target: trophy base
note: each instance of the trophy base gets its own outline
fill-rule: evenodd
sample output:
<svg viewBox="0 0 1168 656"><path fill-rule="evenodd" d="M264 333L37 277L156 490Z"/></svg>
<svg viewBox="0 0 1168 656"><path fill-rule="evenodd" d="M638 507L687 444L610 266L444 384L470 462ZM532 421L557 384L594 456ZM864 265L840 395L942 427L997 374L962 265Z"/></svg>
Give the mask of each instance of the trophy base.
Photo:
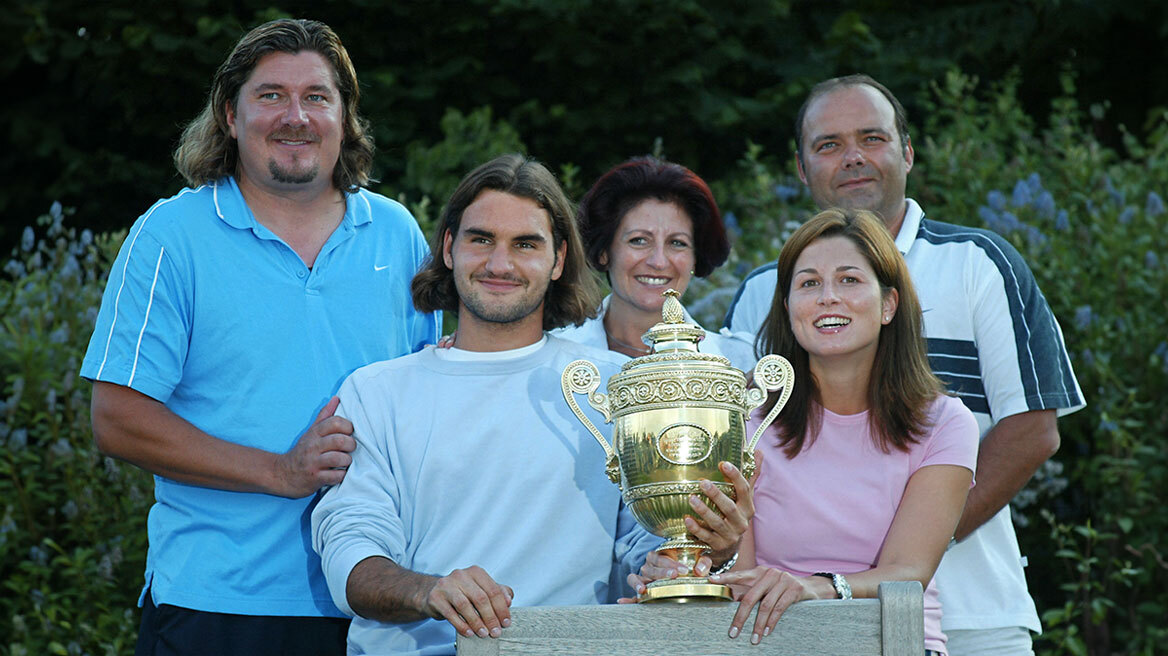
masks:
<svg viewBox="0 0 1168 656"><path fill-rule="evenodd" d="M705 577L681 577L679 578L654 581L646 585L646 591L638 597L638 603L666 602L681 603L704 601L732 601L730 586L712 583Z"/></svg>

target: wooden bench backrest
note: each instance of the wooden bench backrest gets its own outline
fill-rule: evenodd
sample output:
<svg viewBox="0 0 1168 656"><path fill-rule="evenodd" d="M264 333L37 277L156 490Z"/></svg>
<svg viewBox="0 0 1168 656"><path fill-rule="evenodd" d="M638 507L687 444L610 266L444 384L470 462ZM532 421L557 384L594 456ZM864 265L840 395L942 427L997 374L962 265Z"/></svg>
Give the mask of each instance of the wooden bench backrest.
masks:
<svg viewBox="0 0 1168 656"><path fill-rule="evenodd" d="M561 656L568 655L675 656L721 654L753 654L757 656L923 656L923 592L919 582L882 582L878 599L797 602L783 614L774 631L757 646L749 644L753 615L738 638L730 639L727 632L738 604L709 602L681 604L660 603L656 604L512 608L512 625L497 639L457 637L458 656Z"/></svg>

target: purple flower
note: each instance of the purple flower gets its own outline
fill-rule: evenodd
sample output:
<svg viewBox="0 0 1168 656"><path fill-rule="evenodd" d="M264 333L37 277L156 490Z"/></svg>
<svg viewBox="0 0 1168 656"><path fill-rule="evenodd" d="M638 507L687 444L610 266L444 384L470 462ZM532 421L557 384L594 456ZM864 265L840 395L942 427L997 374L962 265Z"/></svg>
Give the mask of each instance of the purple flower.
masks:
<svg viewBox="0 0 1168 656"><path fill-rule="evenodd" d="M1104 175L1104 186L1112 201L1117 205L1121 206L1125 204L1125 197L1124 193L1117 189L1108 175Z"/></svg>
<svg viewBox="0 0 1168 656"><path fill-rule="evenodd" d="M774 194L785 203L788 203L797 198L801 193L801 189L795 186L782 184L778 184L773 189Z"/></svg>
<svg viewBox="0 0 1168 656"><path fill-rule="evenodd" d="M1059 210L1055 222L1055 229L1062 232L1066 232L1070 229L1068 214L1067 210L1063 209L1064 210Z"/></svg>
<svg viewBox="0 0 1168 656"><path fill-rule="evenodd" d="M72 447L66 439L60 438L50 446L49 451L58 458L65 458L71 456L73 452Z"/></svg>
<svg viewBox="0 0 1168 656"><path fill-rule="evenodd" d="M1148 193L1145 209L1145 212L1149 218L1154 218L1164 213L1165 209L1164 203L1161 197L1156 192L1152 191Z"/></svg>
<svg viewBox="0 0 1168 656"><path fill-rule="evenodd" d="M1159 268L1160 262L1157 254L1151 250L1145 252L1145 267L1149 269L1154 269Z"/></svg>
<svg viewBox="0 0 1168 656"><path fill-rule="evenodd" d="M1008 232L1013 232L1021 229L1022 224L1015 214L1008 212L1003 212L1001 216L1004 226Z"/></svg>
<svg viewBox="0 0 1168 656"><path fill-rule="evenodd" d="M1083 331L1090 327L1094 319L1094 314L1090 305L1082 305L1077 308L1075 312L1074 321L1075 327L1081 331Z"/></svg>
<svg viewBox="0 0 1168 656"><path fill-rule="evenodd" d="M1161 341L1157 347L1152 353L1159 358L1161 363L1161 367L1164 372L1168 374L1168 342Z"/></svg>
<svg viewBox="0 0 1168 656"><path fill-rule="evenodd" d="M1016 207L1022 207L1027 205L1031 202L1032 194L1030 187L1025 180L1019 180L1014 187L1011 200L1011 204Z"/></svg>
<svg viewBox="0 0 1168 656"><path fill-rule="evenodd" d="M987 193L986 199L989 206L996 211L1001 211L1005 209L1006 203L1004 194L998 190L992 190Z"/></svg>
<svg viewBox="0 0 1168 656"><path fill-rule="evenodd" d="M999 218L997 212L989 206L982 205L978 209L978 215L986 226L991 226L999 222Z"/></svg>
<svg viewBox="0 0 1168 656"><path fill-rule="evenodd" d="M1040 174L1036 172L1033 172L1027 177L1026 182L1030 189L1032 195L1036 195L1043 190Z"/></svg>
<svg viewBox="0 0 1168 656"><path fill-rule="evenodd" d="M739 225L735 214L730 211L726 211L722 217L726 230L736 236L741 235L741 229Z"/></svg>
<svg viewBox="0 0 1168 656"><path fill-rule="evenodd" d="M32 250L35 243L35 233L31 227L26 226L22 234L21 243L21 249L27 252Z"/></svg>
<svg viewBox="0 0 1168 656"><path fill-rule="evenodd" d="M1026 225L1025 230L1028 242L1033 246L1038 247L1044 246L1048 241L1048 239L1042 231L1036 227L1031 225Z"/></svg>
<svg viewBox="0 0 1168 656"><path fill-rule="evenodd" d="M1039 216L1048 220L1054 218L1056 213L1056 205L1052 194L1048 191L1042 191L1033 204Z"/></svg>
<svg viewBox="0 0 1168 656"><path fill-rule="evenodd" d="M1127 206L1121 213L1118 218L1118 222L1123 225L1128 225L1131 221L1134 216L1135 212L1135 208L1131 206Z"/></svg>
<svg viewBox="0 0 1168 656"><path fill-rule="evenodd" d="M48 564L49 555L41 546L34 545L29 548L28 560L43 566ZM43 604L44 595L38 590L35 589L30 592L35 602L38 597Z"/></svg>

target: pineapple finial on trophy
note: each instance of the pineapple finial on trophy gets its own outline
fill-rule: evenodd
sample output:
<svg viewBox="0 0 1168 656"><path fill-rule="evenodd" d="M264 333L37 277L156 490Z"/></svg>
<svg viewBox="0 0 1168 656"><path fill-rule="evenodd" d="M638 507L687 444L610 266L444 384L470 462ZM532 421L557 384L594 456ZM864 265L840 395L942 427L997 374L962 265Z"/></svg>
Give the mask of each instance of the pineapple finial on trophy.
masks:
<svg viewBox="0 0 1168 656"><path fill-rule="evenodd" d="M663 323L670 324L678 324L684 322L685 318L683 307L679 299L680 293L673 289L667 289L662 293L666 298L662 307L662 317Z"/></svg>

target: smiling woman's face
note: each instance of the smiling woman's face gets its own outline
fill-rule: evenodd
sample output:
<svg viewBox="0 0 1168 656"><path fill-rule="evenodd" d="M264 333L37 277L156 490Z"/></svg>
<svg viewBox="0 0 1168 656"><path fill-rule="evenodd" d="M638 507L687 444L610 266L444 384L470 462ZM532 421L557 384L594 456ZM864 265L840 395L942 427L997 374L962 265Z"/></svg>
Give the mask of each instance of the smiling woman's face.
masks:
<svg viewBox="0 0 1168 656"><path fill-rule="evenodd" d="M864 356L874 361L881 327L889 322L896 311L897 294L894 289L883 295L879 281L871 265L854 243L846 237L834 236L818 239L807 246L797 259L786 302L794 336L813 362L844 356Z"/></svg>
<svg viewBox="0 0 1168 656"><path fill-rule="evenodd" d="M607 269L613 293L612 303L628 305L640 312L659 313L664 301L661 294L667 289L673 289L683 294L689 283L696 262L692 220L677 204L648 198L632 208L622 218L607 253L602 255L601 262Z"/></svg>

